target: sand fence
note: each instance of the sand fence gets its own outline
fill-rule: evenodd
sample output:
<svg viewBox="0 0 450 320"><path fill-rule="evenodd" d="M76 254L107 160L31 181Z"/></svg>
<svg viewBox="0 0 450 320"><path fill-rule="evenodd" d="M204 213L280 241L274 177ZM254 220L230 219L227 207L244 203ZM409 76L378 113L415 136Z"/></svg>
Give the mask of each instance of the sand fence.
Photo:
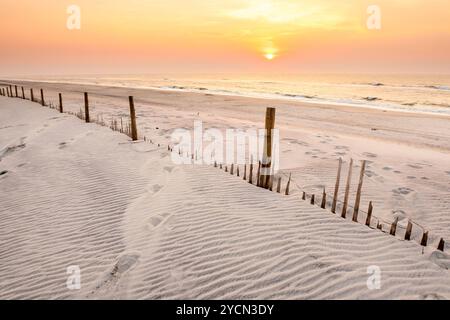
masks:
<svg viewBox="0 0 450 320"><path fill-rule="evenodd" d="M331 214L335 214L344 219L351 218L351 222L363 224L368 227L405 241L411 241L414 228L420 232L419 241L420 245L424 247L428 246L429 231L409 218L406 228L400 228L398 218L391 222L385 221L373 215L374 207L372 201L369 201L367 211L360 210L361 200L366 164L366 160L361 160L358 185L353 206L349 203L354 162L350 158L347 174L343 202L339 198L339 193L342 176L343 159L339 158L333 197L328 197L325 187L320 195L308 194L292 177L291 173L287 176L281 173L274 175L272 148L273 144L272 137L272 131L275 127L275 108L266 108L264 146L262 160L255 163L253 157L242 168L237 164L227 164L214 162L213 166L231 175L238 177L254 186L286 196L291 196L290 188L294 183L301 192L301 199L312 205L316 205L325 210L329 209ZM20 95L18 86L6 83L0 83L0 96L24 99L39 103L42 106L54 109L61 113L71 114L88 123L95 123L102 126L108 127L112 130L125 134L135 141L139 140L136 121L136 115L133 96L128 97L130 114L128 118L112 118L106 121L100 113L95 117L91 117L88 92L83 93L84 107L75 112L64 109L62 93L58 93L58 103L56 104L50 101L46 102L44 90L40 88L40 99L36 99L33 88L29 89L30 94L28 99L25 93L25 88L21 86ZM198 160L198 152L184 152L180 149L175 150L169 144L167 150L171 152L178 152L179 156L186 157L192 160ZM444 252L445 240L441 237L437 249ZM154 144L152 140L143 135L142 140ZM283 176L287 181L283 190Z"/></svg>

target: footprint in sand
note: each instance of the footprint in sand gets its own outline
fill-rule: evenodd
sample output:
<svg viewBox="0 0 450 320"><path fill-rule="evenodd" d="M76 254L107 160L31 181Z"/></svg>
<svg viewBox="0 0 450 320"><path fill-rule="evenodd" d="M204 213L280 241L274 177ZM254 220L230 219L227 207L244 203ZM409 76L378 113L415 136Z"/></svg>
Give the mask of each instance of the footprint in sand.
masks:
<svg viewBox="0 0 450 320"><path fill-rule="evenodd" d="M379 156L376 154L368 152L364 152L363 155L369 158L376 158Z"/></svg>
<svg viewBox="0 0 450 320"><path fill-rule="evenodd" d="M394 169L391 167L386 166L386 167L381 168L386 171L390 171Z"/></svg>
<svg viewBox="0 0 450 320"><path fill-rule="evenodd" d="M111 269L112 270L108 271L100 282L91 293L94 294L95 292L103 289L108 290L114 286L120 278L122 276L132 268L139 260L140 254L125 254L120 256L117 261Z"/></svg>
<svg viewBox="0 0 450 320"><path fill-rule="evenodd" d="M417 179L415 176L407 176L407 179L412 180Z"/></svg>
<svg viewBox="0 0 450 320"><path fill-rule="evenodd" d="M422 169L422 166L415 164L408 164L409 167L416 169Z"/></svg>
<svg viewBox="0 0 450 320"><path fill-rule="evenodd" d="M170 166L167 166L163 168L164 170L170 173L173 171L174 167Z"/></svg>
<svg viewBox="0 0 450 320"><path fill-rule="evenodd" d="M162 218L158 216L154 216L149 219L149 223L154 227L156 227L160 225L163 220Z"/></svg>
<svg viewBox="0 0 450 320"><path fill-rule="evenodd" d="M429 259L434 263L440 267L444 269L449 270L450 266L450 256L444 252L438 251L434 251L430 256L430 258Z"/></svg>
<svg viewBox="0 0 450 320"><path fill-rule="evenodd" d="M2 170L4 171L0 171L0 176L6 175L8 172L7 170Z"/></svg>
<svg viewBox="0 0 450 320"><path fill-rule="evenodd" d="M162 185L156 184L152 186L152 191L155 193L159 192L163 187Z"/></svg>
<svg viewBox="0 0 450 320"><path fill-rule="evenodd" d="M62 142L60 143L59 144L59 149L64 149L67 145L67 143L66 142Z"/></svg>
<svg viewBox="0 0 450 320"><path fill-rule="evenodd" d="M424 294L419 296L418 299L419 300L447 300L449 299L441 295L435 293L431 293L429 294Z"/></svg>
<svg viewBox="0 0 450 320"><path fill-rule="evenodd" d="M391 190L393 191L391 192L397 195L407 195L411 193L412 192L414 192L415 191L411 189L406 187L400 187L396 189Z"/></svg>

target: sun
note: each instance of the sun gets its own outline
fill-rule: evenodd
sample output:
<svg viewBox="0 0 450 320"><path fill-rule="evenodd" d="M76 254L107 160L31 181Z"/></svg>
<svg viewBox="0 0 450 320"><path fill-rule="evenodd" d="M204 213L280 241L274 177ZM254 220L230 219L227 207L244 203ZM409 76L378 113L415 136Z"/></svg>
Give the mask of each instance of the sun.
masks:
<svg viewBox="0 0 450 320"><path fill-rule="evenodd" d="M273 60L275 57L276 56L272 53L267 53L263 56L268 60Z"/></svg>

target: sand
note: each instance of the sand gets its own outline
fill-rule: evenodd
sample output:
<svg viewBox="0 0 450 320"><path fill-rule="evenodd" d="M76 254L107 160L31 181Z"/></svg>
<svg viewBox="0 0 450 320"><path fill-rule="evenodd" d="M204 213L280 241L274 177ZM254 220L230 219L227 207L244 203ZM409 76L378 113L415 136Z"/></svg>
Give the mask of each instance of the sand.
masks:
<svg viewBox="0 0 450 320"><path fill-rule="evenodd" d="M0 298L149 298L153 299L166 298L354 299L450 298L449 256L434 250L440 237L449 238L450 136L449 119L444 117L244 98L149 90L44 84L49 100L56 101L56 87L63 89L66 109L77 111L82 104L82 92L87 89L92 95L93 114L118 115L127 113L127 95L135 95L140 132L161 145L139 142L133 143L125 136L94 124L85 124L75 117L22 100L0 97L0 171L8 171L0 176L0 274L1 280ZM281 137L281 174L293 173L292 195L285 196L254 187L240 179L210 166L174 165L166 148L173 128L192 128L194 120L202 119L208 127L262 127L265 106L277 106L277 123ZM300 190L317 193L323 185L332 194L338 159L370 160L363 190L362 206L374 200L375 214L389 221L398 216L402 227L409 217L431 232L430 245L424 249L417 242L420 232L414 234L413 241L403 241L401 228L397 237L351 222L300 199ZM66 268L78 264L82 277L80 290L68 290ZM367 286L367 268L374 265L381 269L381 289L371 291Z"/></svg>

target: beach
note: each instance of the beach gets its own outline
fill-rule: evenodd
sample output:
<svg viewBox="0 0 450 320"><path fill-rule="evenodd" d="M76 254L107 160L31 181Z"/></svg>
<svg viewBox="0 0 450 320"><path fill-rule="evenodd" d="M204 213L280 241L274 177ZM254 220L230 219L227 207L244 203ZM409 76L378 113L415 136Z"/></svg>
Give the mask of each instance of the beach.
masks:
<svg viewBox="0 0 450 320"><path fill-rule="evenodd" d="M62 93L65 111L78 112L83 106L83 92L89 92L92 119L102 117L106 122L128 116L128 96L134 96L140 141L132 143L126 136L94 124L85 124L75 117L24 100L1 97L0 171L6 171L0 178L1 196L0 223L2 247L0 270L3 286L1 298L50 298L293 299L379 299L450 298L448 243L443 253L436 250L440 238L450 239L450 116L376 109L204 93L26 81L14 83L24 87L28 98L30 87L44 90L46 102L57 105L58 93ZM280 175L285 183L292 174L289 197L257 188L212 166L200 165L174 165L166 146L172 144L171 133L178 128L192 130L195 121L202 121L204 128L230 128L247 129L264 128L265 107L276 107L276 128L280 130ZM363 222L369 201L374 205L373 215L385 232L398 217L398 233L395 237L333 214L301 199L302 192L320 197L324 188L328 195L333 195L339 157L344 161L339 200L344 198L344 179L350 158L355 162L349 202L353 205L361 160L367 160L361 202ZM74 291L66 289L66 267L79 264L82 274L82 289ZM369 290L367 286L367 268L376 265L382 270L381 290ZM402 240L409 218L415 223L411 241ZM419 243L424 231L429 231L428 247L422 247ZM144 136L154 143L142 142Z"/></svg>

